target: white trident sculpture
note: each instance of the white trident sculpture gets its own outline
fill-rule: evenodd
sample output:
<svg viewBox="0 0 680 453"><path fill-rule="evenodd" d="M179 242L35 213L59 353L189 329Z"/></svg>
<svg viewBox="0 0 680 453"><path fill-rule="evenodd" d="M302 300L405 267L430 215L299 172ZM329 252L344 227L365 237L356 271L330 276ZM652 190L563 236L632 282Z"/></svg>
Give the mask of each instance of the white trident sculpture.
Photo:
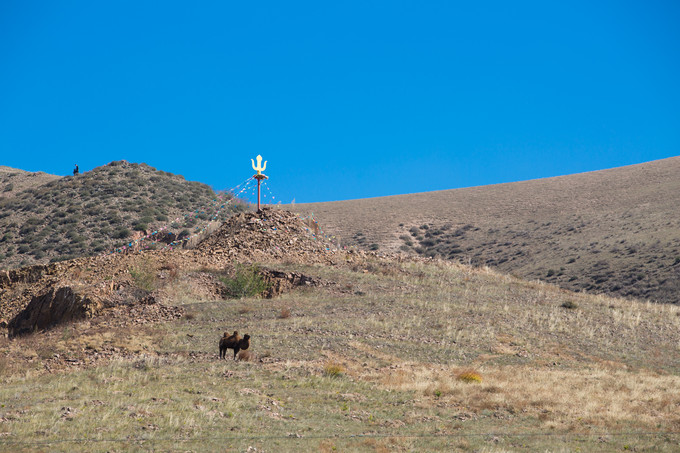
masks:
<svg viewBox="0 0 680 453"><path fill-rule="evenodd" d="M262 160L262 156L258 155L256 158L257 162L257 166L256 167L255 162L252 158L251 160L252 164L252 168L256 171L257 171L257 175L261 175L262 173L260 172L265 171L266 167L267 161L264 162L264 166L261 165Z"/></svg>

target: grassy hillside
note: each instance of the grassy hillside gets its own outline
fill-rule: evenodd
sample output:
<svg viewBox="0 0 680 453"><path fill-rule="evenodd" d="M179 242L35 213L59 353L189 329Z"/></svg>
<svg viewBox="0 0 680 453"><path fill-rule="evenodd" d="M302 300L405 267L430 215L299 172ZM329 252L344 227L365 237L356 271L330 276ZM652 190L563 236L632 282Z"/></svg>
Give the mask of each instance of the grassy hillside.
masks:
<svg viewBox="0 0 680 453"><path fill-rule="evenodd" d="M194 292L197 273L213 272L204 265L183 269L147 266L153 287L175 297L170 302L184 315L163 321L145 315L154 305L122 305L119 312L15 339L0 338L0 451L118 451L122 450L333 451L678 451L680 427L680 313L674 305L641 303L569 292L540 282L528 282L484 269L448 263L398 262L368 257L364 261L350 256L334 265L261 263L285 273L300 272L326 284L299 289L274 299L208 299ZM251 335L251 346L241 361L218 361L218 338L234 330ZM73 272L71 284L77 286L85 274Z"/></svg>
<svg viewBox="0 0 680 453"><path fill-rule="evenodd" d="M294 209L303 213L313 212L328 234L337 235L342 244L382 251L402 251L479 265L488 265L507 273L557 284L564 288L673 303L680 301L680 156L649 163L595 172L507 184L407 195L327 203L295 204Z"/></svg>
<svg viewBox="0 0 680 453"><path fill-rule="evenodd" d="M101 253L141 236L162 226L170 225L172 220L182 216L181 221L173 223L170 231L187 234L211 217L215 192L205 184L187 181L181 176L157 170L147 165L117 161L79 175L60 178L47 175L8 170L0 174L1 181L13 186L13 196L0 198L0 268L10 268ZM205 210L189 217L183 217L198 209Z"/></svg>

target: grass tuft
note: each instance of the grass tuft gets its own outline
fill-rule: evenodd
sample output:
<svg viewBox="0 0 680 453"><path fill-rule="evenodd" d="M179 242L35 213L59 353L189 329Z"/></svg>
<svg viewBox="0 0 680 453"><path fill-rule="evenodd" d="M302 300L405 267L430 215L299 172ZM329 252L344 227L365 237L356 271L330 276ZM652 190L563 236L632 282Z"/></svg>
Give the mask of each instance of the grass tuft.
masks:
<svg viewBox="0 0 680 453"><path fill-rule="evenodd" d="M323 370L323 375L329 377L333 378L340 377L345 372L345 368L339 363L334 361L330 361L325 364Z"/></svg>
<svg viewBox="0 0 680 453"><path fill-rule="evenodd" d="M464 382L469 383L482 383L482 376L477 372L473 370L466 370L457 374L457 379Z"/></svg>

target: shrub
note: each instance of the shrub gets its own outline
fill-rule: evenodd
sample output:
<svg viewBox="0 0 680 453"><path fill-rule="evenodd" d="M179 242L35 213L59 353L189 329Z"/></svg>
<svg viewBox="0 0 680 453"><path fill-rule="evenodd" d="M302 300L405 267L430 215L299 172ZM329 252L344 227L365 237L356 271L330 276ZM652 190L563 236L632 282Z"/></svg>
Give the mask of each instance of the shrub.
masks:
<svg viewBox="0 0 680 453"><path fill-rule="evenodd" d="M324 366L323 370L323 374L328 377L335 378L341 376L345 371L343 366L337 362L331 361L332 362L327 362Z"/></svg>
<svg viewBox="0 0 680 453"><path fill-rule="evenodd" d="M149 292L153 291L155 288L156 272L151 262L147 260L130 267L129 272L134 282L137 287Z"/></svg>
<svg viewBox="0 0 680 453"><path fill-rule="evenodd" d="M75 258L75 256L70 254L67 254L63 255L56 257L50 259L50 263L65 261L70 260Z"/></svg>
<svg viewBox="0 0 680 453"><path fill-rule="evenodd" d="M120 228L118 229L117 229L113 236L114 239L122 239L126 238L130 235L130 231L126 228Z"/></svg>
<svg viewBox="0 0 680 453"><path fill-rule="evenodd" d="M481 383L482 379L481 375L477 372L473 370L465 370L457 375L457 379L467 383Z"/></svg>
<svg viewBox="0 0 680 453"><path fill-rule="evenodd" d="M255 297L268 289L269 285L262 277L259 272L259 268L255 265L248 266L240 265L236 265L233 277L221 277L220 280L225 286L228 297L233 298Z"/></svg>
<svg viewBox="0 0 680 453"><path fill-rule="evenodd" d="M561 307L568 309L574 309L578 308L578 306L574 301L568 300L561 304Z"/></svg>

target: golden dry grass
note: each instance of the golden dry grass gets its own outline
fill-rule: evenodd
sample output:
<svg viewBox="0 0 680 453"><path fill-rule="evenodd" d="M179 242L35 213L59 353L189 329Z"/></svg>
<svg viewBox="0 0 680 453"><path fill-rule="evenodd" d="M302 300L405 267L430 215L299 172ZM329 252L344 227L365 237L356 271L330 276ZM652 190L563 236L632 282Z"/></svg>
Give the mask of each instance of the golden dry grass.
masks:
<svg viewBox="0 0 680 453"><path fill-rule="evenodd" d="M626 447L642 451L677 451L679 418L680 308L567 292L540 282L527 282L486 269L446 263L398 263L376 260L356 268L278 264L281 270L296 270L336 284L296 291L275 299L211 300L197 301L177 300L193 314L165 324L120 326L89 321L0 344L0 439L0 448L30 451L35 449L100 451L140 449L230 450L245 451L250 447L266 451L564 451L620 451ZM250 360L218 360L217 342L225 330L251 334ZM458 378L465 372L477 373L483 381L468 383ZM96 360L92 347L101 353L116 347L117 353ZM78 366L54 359L55 354L78 361ZM576 310L561 307L567 299L577 302ZM284 307L295 315L281 318ZM183 285L183 274L171 284Z"/></svg>
<svg viewBox="0 0 680 453"><path fill-rule="evenodd" d="M326 233L336 237L341 246L354 245L367 249L376 243L380 252L406 250L450 259L479 266L486 265L530 279L541 279L571 289L679 303L680 288L677 269L680 262L680 240L677 236L680 220L680 156L667 159L608 170L529 181L433 192L323 203L297 204L289 208L305 215L313 212Z"/></svg>
<svg viewBox="0 0 680 453"><path fill-rule="evenodd" d="M514 413L520 412L540 417L548 428L568 428L574 423L609 428L614 428L622 422L635 423L641 426L654 427L661 423L674 430L680 429L680 393L672 391L680 386L680 377L673 375L661 375L644 370L632 372L622 370L600 369L565 370L519 366L489 367L483 370L484 381L476 386L469 386L467 380L477 381L468 373L468 379L460 379L470 370L461 370L457 367L436 367L411 364L405 364L396 370L369 377L376 380L386 388L403 391L410 390L425 396L437 396L447 403L468 408L476 411L491 410L505 410Z"/></svg>

